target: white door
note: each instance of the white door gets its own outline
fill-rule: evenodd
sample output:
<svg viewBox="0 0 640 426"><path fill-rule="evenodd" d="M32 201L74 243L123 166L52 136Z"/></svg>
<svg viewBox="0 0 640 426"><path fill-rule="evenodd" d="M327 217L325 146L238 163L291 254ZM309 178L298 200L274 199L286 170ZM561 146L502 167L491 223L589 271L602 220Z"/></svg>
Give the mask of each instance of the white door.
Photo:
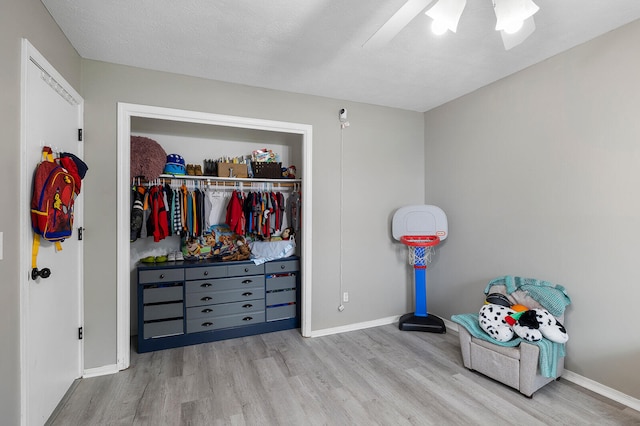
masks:
<svg viewBox="0 0 640 426"><path fill-rule="evenodd" d="M42 240L37 260L38 269L49 268L51 273L49 278L31 279L31 248L32 234L29 218L24 225L22 245L26 279L22 289L21 318L23 377L22 406L23 424L34 425L43 425L73 382L82 375L82 343L78 336L82 321L82 242L78 240L78 229L83 223L82 190L74 207L75 217L73 235L62 243L63 250L57 253L52 243ZM22 210L23 214L28 214L33 173L41 158L42 147L46 145L60 152L68 152L83 158L82 143L78 141L78 129L82 128L83 100L34 48L25 39L23 51L23 107L23 175L28 191L27 208Z"/></svg>

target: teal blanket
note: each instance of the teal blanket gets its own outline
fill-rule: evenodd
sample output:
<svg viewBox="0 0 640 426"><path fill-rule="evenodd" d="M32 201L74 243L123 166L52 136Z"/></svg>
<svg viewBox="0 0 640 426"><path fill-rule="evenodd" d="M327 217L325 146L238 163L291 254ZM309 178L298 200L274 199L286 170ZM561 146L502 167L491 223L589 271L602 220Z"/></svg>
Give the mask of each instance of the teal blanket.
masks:
<svg viewBox="0 0 640 426"><path fill-rule="evenodd" d="M492 285L505 285L508 295L517 290L521 290L526 292L552 314L557 317L561 316L564 312L565 308L572 302L563 286L546 281L530 278L526 278L514 276L504 276L491 280L485 289L485 294L490 294Z"/></svg>
<svg viewBox="0 0 640 426"><path fill-rule="evenodd" d="M480 326L478 320L478 314L460 314L451 316L451 320L465 327L472 336L501 346L514 347L520 345L521 341L539 346L540 350L539 363L540 372L544 377L555 378L557 374L557 362L560 357L564 357L566 353L564 344L553 342L545 338L536 342L529 342L519 337L507 342L499 342L488 335Z"/></svg>

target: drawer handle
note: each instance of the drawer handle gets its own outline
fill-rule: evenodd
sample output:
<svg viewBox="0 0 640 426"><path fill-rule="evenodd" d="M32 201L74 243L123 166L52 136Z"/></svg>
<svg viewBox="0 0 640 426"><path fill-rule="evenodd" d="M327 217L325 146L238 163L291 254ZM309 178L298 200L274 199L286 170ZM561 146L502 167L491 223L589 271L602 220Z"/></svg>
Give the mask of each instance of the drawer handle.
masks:
<svg viewBox="0 0 640 426"><path fill-rule="evenodd" d="M212 286L212 284L210 283L204 283L200 285L200 287L207 288Z"/></svg>
<svg viewBox="0 0 640 426"><path fill-rule="evenodd" d="M246 292L241 295L243 296L250 296L254 293L250 292Z"/></svg>
<svg viewBox="0 0 640 426"><path fill-rule="evenodd" d="M253 282L253 281L249 279L247 280L242 281L242 284L249 284Z"/></svg>
<svg viewBox="0 0 640 426"><path fill-rule="evenodd" d="M212 297L206 296L204 297L203 297L199 300L204 301L208 301L212 300Z"/></svg>
<svg viewBox="0 0 640 426"><path fill-rule="evenodd" d="M204 322L203 324L202 322L202 327L210 327L214 324L211 322Z"/></svg>
<svg viewBox="0 0 640 426"><path fill-rule="evenodd" d="M253 320L253 318L249 316L245 317L244 316L243 321L249 321Z"/></svg>
<svg viewBox="0 0 640 426"><path fill-rule="evenodd" d="M208 271L204 271L204 276L208 276Z"/></svg>
<svg viewBox="0 0 640 426"><path fill-rule="evenodd" d="M166 278L165 277L165 275L164 274L160 274L159 278L162 279Z"/></svg>
<svg viewBox="0 0 640 426"><path fill-rule="evenodd" d="M284 270L286 267L284 264L279 267Z"/></svg>
<svg viewBox="0 0 640 426"><path fill-rule="evenodd" d="M209 313L213 311L212 309L206 308L208 309L204 309L200 312L203 313Z"/></svg>
<svg viewBox="0 0 640 426"><path fill-rule="evenodd" d="M250 308L254 306L251 304L246 304L241 307L243 308Z"/></svg>
<svg viewBox="0 0 640 426"><path fill-rule="evenodd" d="M249 268L244 268L244 272L249 272Z"/></svg>

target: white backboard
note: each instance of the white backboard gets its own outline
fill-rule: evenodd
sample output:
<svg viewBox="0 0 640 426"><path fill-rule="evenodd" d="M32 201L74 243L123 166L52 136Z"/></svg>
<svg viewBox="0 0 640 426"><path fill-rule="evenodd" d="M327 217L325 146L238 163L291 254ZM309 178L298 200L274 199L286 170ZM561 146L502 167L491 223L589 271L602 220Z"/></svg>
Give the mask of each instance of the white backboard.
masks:
<svg viewBox="0 0 640 426"><path fill-rule="evenodd" d="M392 222L392 234L395 240L399 240L403 235L419 236L437 235L441 241L445 240L448 235L448 224L446 215L443 210L436 206L432 205L414 205L400 208L394 214Z"/></svg>

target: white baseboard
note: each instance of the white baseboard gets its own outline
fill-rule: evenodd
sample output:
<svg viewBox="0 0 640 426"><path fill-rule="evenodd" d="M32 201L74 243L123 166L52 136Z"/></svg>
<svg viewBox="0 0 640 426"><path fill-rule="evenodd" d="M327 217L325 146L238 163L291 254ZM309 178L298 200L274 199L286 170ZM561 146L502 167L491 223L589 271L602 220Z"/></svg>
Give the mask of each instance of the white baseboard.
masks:
<svg viewBox="0 0 640 426"><path fill-rule="evenodd" d="M621 392L606 386L566 369L565 368L561 377L566 380L584 388L594 392L626 406L637 411L640 411L640 400L632 397ZM444 318L445 325L448 330L458 332L458 324Z"/></svg>
<svg viewBox="0 0 640 426"><path fill-rule="evenodd" d="M442 318L445 324L446 329L449 330L453 331L458 332L458 324L447 319L443 318Z"/></svg>
<svg viewBox="0 0 640 426"><path fill-rule="evenodd" d="M632 397L621 392L611 388L568 370L565 369L561 377L569 381L594 392L624 405L637 411L640 411L640 400Z"/></svg>
<svg viewBox="0 0 640 426"><path fill-rule="evenodd" d="M115 363L111 365L107 365L95 368L85 369L82 378L87 378L107 375L114 374L119 371L118 367Z"/></svg>
<svg viewBox="0 0 640 426"><path fill-rule="evenodd" d="M358 323L350 324L343 326L325 329L320 330L312 331L310 337L319 337L329 335L336 334L364 329L379 326L391 324L399 320L400 316L393 316L391 317L383 318L375 320Z"/></svg>

